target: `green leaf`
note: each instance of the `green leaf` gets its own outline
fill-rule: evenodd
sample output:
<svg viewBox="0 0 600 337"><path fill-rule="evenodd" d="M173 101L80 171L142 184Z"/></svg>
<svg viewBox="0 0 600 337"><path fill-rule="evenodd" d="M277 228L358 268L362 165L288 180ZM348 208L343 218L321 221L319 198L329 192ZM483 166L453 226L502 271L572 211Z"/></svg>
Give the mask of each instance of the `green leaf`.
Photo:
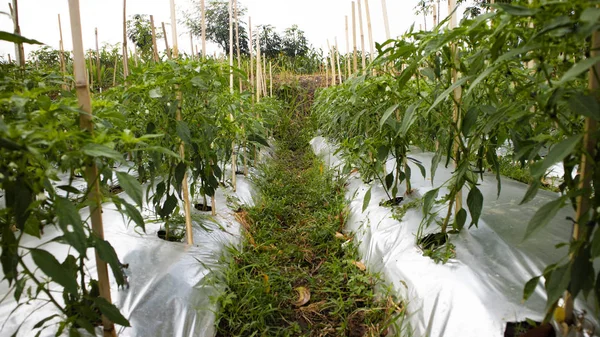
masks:
<svg viewBox="0 0 600 337"><path fill-rule="evenodd" d="M171 193L166 199L159 213L159 215L163 218L165 218L171 214L177 205L177 199L175 195Z"/></svg>
<svg viewBox="0 0 600 337"><path fill-rule="evenodd" d="M570 265L568 263L564 265L551 271L549 275L546 275L546 281L545 286L547 294L547 309L548 309L561 298L564 292L567 288L569 284L571 275L570 270Z"/></svg>
<svg viewBox="0 0 600 337"><path fill-rule="evenodd" d="M539 12L539 9L529 8L521 6L506 4L502 3L498 3L491 6L494 7L499 8L502 10L507 13L511 15L518 16L532 16Z"/></svg>
<svg viewBox="0 0 600 337"><path fill-rule="evenodd" d="M145 223L143 218L141 214L137 208L130 204L125 201L122 202L125 208L125 210L130 219L134 221L135 225L139 227L145 232Z"/></svg>
<svg viewBox="0 0 600 337"><path fill-rule="evenodd" d="M478 109L473 107L467 111L467 112L462 122L462 126L461 130L462 134L466 137L469 137L471 130L475 125L477 121L478 113Z"/></svg>
<svg viewBox="0 0 600 337"><path fill-rule="evenodd" d="M119 286L125 285L125 281L118 257L114 249L110 243L100 238L96 237L95 240L94 239L96 251L101 259L105 262L109 264L113 272L116 281Z"/></svg>
<svg viewBox="0 0 600 337"><path fill-rule="evenodd" d="M475 186L473 186L470 191L467 198L467 203L471 217L471 225L477 226L480 217L482 212L484 198L480 190Z"/></svg>
<svg viewBox="0 0 600 337"><path fill-rule="evenodd" d="M579 19L583 22L595 23L599 21L600 19L600 8L594 7L587 7L582 13Z"/></svg>
<svg viewBox="0 0 600 337"><path fill-rule="evenodd" d="M371 198L371 191L372 187L370 187L368 191L366 193L363 201L362 212L364 212L367 208L370 202Z"/></svg>
<svg viewBox="0 0 600 337"><path fill-rule="evenodd" d="M177 121L177 123L176 130L178 135L183 142L189 145L193 144L192 143L191 133L188 124L182 121Z"/></svg>
<svg viewBox="0 0 600 337"><path fill-rule="evenodd" d="M455 219L456 228L455 229L459 231L462 230L466 222L467 214L466 210L463 208L461 208L457 213Z"/></svg>
<svg viewBox="0 0 600 337"><path fill-rule="evenodd" d="M594 235L591 243L592 245L591 253L591 257L594 259L600 257L600 228L597 228Z"/></svg>
<svg viewBox="0 0 600 337"><path fill-rule="evenodd" d="M582 290L586 298L589 291L593 288L594 282L594 268L591 257L589 247L590 246L580 249L574 256L574 260L571 267L571 276L570 291L574 299Z"/></svg>
<svg viewBox="0 0 600 337"><path fill-rule="evenodd" d="M392 187L394 180L394 176L393 172L386 175L385 179L386 189L388 190Z"/></svg>
<svg viewBox="0 0 600 337"><path fill-rule="evenodd" d="M0 40L15 43L21 43L34 44L43 45L43 43L36 40L26 38L20 35L15 34L4 31L0 31Z"/></svg>
<svg viewBox="0 0 600 337"><path fill-rule="evenodd" d="M402 137L406 136L407 133L409 129L415 121L417 116L416 112L418 104L420 103L415 103L408 107L403 117L400 133Z"/></svg>
<svg viewBox="0 0 600 337"><path fill-rule="evenodd" d="M82 152L86 155L93 157L103 157L111 159L118 161L123 162L123 155L119 152L108 147L104 145L95 143L88 143L82 147Z"/></svg>
<svg viewBox="0 0 600 337"><path fill-rule="evenodd" d="M467 76L460 79L454 83L441 94L438 96L427 112L428 113L430 112L435 108L443 101L447 99L449 94L453 92L454 90L455 89L461 86L465 83L472 77L468 76Z"/></svg>
<svg viewBox="0 0 600 337"><path fill-rule="evenodd" d="M532 184L529 187L524 197L520 203L520 205L522 205L534 199L537 194L538 191L541 186L541 182L538 180L534 180Z"/></svg>
<svg viewBox="0 0 600 337"><path fill-rule="evenodd" d="M143 204L143 190L142 186L135 177L132 176L127 173L123 172L116 171L115 173L118 179L120 185L127 194L127 195L131 197L136 204L141 208Z"/></svg>
<svg viewBox="0 0 600 337"><path fill-rule="evenodd" d="M439 188L428 191L424 196L423 211L423 215L428 215L430 212L437 197L439 192Z"/></svg>
<svg viewBox="0 0 600 337"><path fill-rule="evenodd" d="M546 204L539 209L538 210L528 224L525 235L525 239L529 238L532 234L536 232L545 226L555 217L558 212L564 205L565 201L567 197L563 196L559 198Z"/></svg>
<svg viewBox="0 0 600 337"><path fill-rule="evenodd" d="M62 186L57 186L57 188L65 191L69 193L77 194L81 194L83 192L70 185L60 185Z"/></svg>
<svg viewBox="0 0 600 337"><path fill-rule="evenodd" d="M47 317L41 320L37 323L34 325L33 329L37 329L42 327L45 323L55 318L56 317L61 317L57 314L53 314L53 315Z"/></svg>
<svg viewBox="0 0 600 337"><path fill-rule="evenodd" d="M63 232L64 236L68 243L76 249L80 254L85 255L87 247L86 245L87 239L83 226L83 222L79 213L73 202L65 198L57 196L55 200L55 208L59 226Z"/></svg>
<svg viewBox="0 0 600 337"><path fill-rule="evenodd" d="M175 183L180 196L181 196L180 190L181 192L182 185L184 182L185 174L187 170L187 166L182 162L181 162L176 166L174 175L175 179Z"/></svg>
<svg viewBox="0 0 600 337"><path fill-rule="evenodd" d="M600 56L596 56L594 57L585 59L577 63L565 73L561 79L556 83L556 86L561 86L570 81L576 78L584 72L585 72L598 62L600 62Z"/></svg>
<svg viewBox="0 0 600 337"><path fill-rule="evenodd" d="M105 299L101 297L94 298L94 302L97 306L102 314L107 318L113 322L119 325L126 327L130 327L130 323L120 312L118 308L109 302Z"/></svg>
<svg viewBox="0 0 600 337"><path fill-rule="evenodd" d="M267 140L263 137L259 135L255 134L251 134L247 138L249 142L255 143L268 147L270 146Z"/></svg>
<svg viewBox="0 0 600 337"><path fill-rule="evenodd" d="M41 238L40 225L41 224L38 218L36 217L29 217L26 221L23 229L25 233L35 237Z"/></svg>
<svg viewBox="0 0 600 337"><path fill-rule="evenodd" d="M394 104L386 110L386 111L383 115L380 121L380 131L383 127L383 126L396 110L399 106L401 104Z"/></svg>
<svg viewBox="0 0 600 337"><path fill-rule="evenodd" d="M72 277L72 273L67 270L57 261L55 257L45 250L37 249L31 249L30 252L33 260L40 269L55 282L64 287L66 291L75 296L78 294L78 287L76 279Z"/></svg>
<svg viewBox="0 0 600 337"><path fill-rule="evenodd" d="M526 284L524 288L523 295L523 302L527 301L531 295L532 295L536 288L538 284L541 277L540 275L529 280Z"/></svg>
<svg viewBox="0 0 600 337"><path fill-rule="evenodd" d="M579 143L582 137L581 135L576 135L566 139L552 147L552 148L548 154L541 163L537 163L530 167L532 176L536 178L542 177L550 167L556 163L561 161L570 154L571 154Z"/></svg>
<svg viewBox="0 0 600 337"><path fill-rule="evenodd" d="M596 120L596 121L600 121L600 105L595 97L578 93L569 99L569 105L573 113L592 118Z"/></svg>

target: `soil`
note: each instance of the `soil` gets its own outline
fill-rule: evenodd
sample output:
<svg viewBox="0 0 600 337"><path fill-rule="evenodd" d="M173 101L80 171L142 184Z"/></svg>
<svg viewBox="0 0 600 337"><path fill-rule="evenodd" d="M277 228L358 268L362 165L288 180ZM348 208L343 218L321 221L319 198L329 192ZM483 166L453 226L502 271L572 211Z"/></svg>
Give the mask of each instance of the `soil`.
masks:
<svg viewBox="0 0 600 337"><path fill-rule="evenodd" d="M537 322L533 325L526 321L521 322L508 322L504 333L504 337L557 337L553 327L548 323L542 325L541 323Z"/></svg>
<svg viewBox="0 0 600 337"><path fill-rule="evenodd" d="M448 234L438 233L433 233L425 236L421 238L417 241L417 243L423 250L432 249L439 247L443 245L447 242L448 238Z"/></svg>
<svg viewBox="0 0 600 337"><path fill-rule="evenodd" d="M123 192L123 188L119 185L115 185L110 187L109 192L114 195L118 194L122 192Z"/></svg>
<svg viewBox="0 0 600 337"><path fill-rule="evenodd" d="M195 204L194 207L195 209L204 212L210 212L212 211L212 207L207 205L201 204L203 203L197 203L199 204Z"/></svg>
<svg viewBox="0 0 600 337"><path fill-rule="evenodd" d="M167 239L166 234L167 234L165 230L159 230L157 233L157 235L160 239L165 240L171 242L181 242L179 238L171 236Z"/></svg>
<svg viewBox="0 0 600 337"><path fill-rule="evenodd" d="M405 199L402 197L397 197L389 200L383 201L378 205L382 206L387 207L397 206Z"/></svg>

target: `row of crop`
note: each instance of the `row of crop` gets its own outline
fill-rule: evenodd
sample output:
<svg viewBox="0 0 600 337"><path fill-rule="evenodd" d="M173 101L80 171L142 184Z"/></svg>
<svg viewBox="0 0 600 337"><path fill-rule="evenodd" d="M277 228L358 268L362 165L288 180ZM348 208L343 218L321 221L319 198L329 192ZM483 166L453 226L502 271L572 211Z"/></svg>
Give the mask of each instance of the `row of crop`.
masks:
<svg viewBox="0 0 600 337"><path fill-rule="evenodd" d="M587 83L597 83L599 74L592 68L600 59L597 55L600 12L595 2L577 0L564 2L538 2L515 1L513 5L497 4L489 12L470 20L463 20L456 29L445 29L446 20L430 32L409 32L401 39L389 41L379 47L380 55L364 73L353 77L341 85L322 91L314 105L323 134L338 142L347 161L360 169L366 180L379 179L393 199L401 190L411 194L410 179L414 174L407 163L411 160L423 167L409 156L411 144L434 153L430 173L421 168L422 176L429 175L432 182L438 165L454 166L452 177L423 196L423 226L437 224L442 235L461 230L468 222L476 227L483 208L483 196L478 187L485 171L496 172L499 193L501 193L500 164L503 159L497 154L507 150L510 160L528 168L533 180L521 203L532 201L542 184L541 180L552 165L562 163L564 173L558 199L541 207L527 226L526 237L544 228L562 207L569 206L578 212L575 220L564 224L574 228L568 257L545 270L543 274L531 280L525 288L524 298L528 298L543 275L548 296L548 314L552 312L566 289L570 294L567 298L592 295L600 307L600 276L594 268L594 262L600 255L600 230L596 229L599 220L598 171L596 163L600 162L597 149L598 130L594 126L600 117L597 86ZM395 160L394 172L386 172L383 162L390 156ZM443 188L449 192L445 196L438 195ZM404 181L407 187L401 189L398 184ZM467 207L461 207L465 198Z"/></svg>
<svg viewBox="0 0 600 337"><path fill-rule="evenodd" d="M0 73L0 162L0 191L6 203L0 209L0 242L3 273L19 306L35 298L51 302L61 314L39 323L37 327L58 326L59 331L83 328L92 333L101 313L113 322L127 326L127 322L110 303L98 295L98 282L83 267L89 257L89 248L95 248L101 259L109 264L119 286L125 283L121 264L113 248L92 230L90 218L79 212L93 203L90 198L92 187L82 190L80 177L93 166L98 168L89 186L99 183L102 201L111 203L143 230L145 221L141 211L147 204L152 212L166 222L167 236L169 219L181 212L186 184L194 198L214 196L220 182L226 182L225 169L232 166L230 160L234 152L241 155L235 162L250 165L266 142L266 118L278 108L278 103L268 98L252 105L252 94L231 92L228 84L230 67L218 61L193 61L180 59L136 68L124 83L93 97L93 133L81 127L83 112L73 92L64 90L73 84L58 71L25 70L4 64ZM59 261L43 246L49 241L63 243L73 248L64 261ZM41 245L27 248L21 243L29 236L39 237ZM44 238L44 229L49 226L57 227L60 234L55 238ZM111 184L120 186L133 201L111 193ZM57 283L63 289L58 293L53 290ZM48 278L40 277L38 267ZM33 264L27 262L28 256L33 257ZM143 200L145 184L147 200Z"/></svg>

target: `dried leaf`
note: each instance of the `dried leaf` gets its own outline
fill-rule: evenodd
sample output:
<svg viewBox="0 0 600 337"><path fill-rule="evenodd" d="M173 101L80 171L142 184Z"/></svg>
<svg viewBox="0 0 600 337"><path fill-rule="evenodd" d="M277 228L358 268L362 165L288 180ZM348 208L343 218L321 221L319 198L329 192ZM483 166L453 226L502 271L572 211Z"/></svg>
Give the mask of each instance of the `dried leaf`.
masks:
<svg viewBox="0 0 600 337"><path fill-rule="evenodd" d="M366 269L366 268L365 264L359 261L353 261L352 263L358 268L362 271L365 271Z"/></svg>
<svg viewBox="0 0 600 337"><path fill-rule="evenodd" d="M295 306L300 307L304 305L310 301L311 296L310 292L307 288L303 287L298 287L294 289L298 294L298 299L294 304Z"/></svg>
<svg viewBox="0 0 600 337"><path fill-rule="evenodd" d="M339 232L336 232L335 237L336 238L342 240L346 240L346 239L345 235Z"/></svg>

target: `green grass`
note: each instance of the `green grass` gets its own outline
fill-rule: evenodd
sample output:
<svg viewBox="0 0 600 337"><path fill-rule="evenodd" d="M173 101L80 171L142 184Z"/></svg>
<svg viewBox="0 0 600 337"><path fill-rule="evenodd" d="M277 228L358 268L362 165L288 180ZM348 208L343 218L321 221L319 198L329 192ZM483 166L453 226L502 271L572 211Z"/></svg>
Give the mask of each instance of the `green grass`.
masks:
<svg viewBox="0 0 600 337"><path fill-rule="evenodd" d="M342 231L347 214L347 205L344 196L344 181L336 179L313 154L308 145L311 134L300 119L282 118L278 132L277 148L274 158L261 168L261 174L254 180L262 195L254 207L243 210L235 215L244 225L246 232L243 247L239 250L233 250L231 261L225 275L227 289L218 300L221 308L217 318L217 336L382 336L391 335L389 328L404 312L402 304L397 304L393 297L382 291L376 293L375 288L384 289L380 276L366 272L361 264L355 244L350 238L336 238L336 233ZM310 293L310 300L303 304L299 303L298 289L307 289Z"/></svg>

